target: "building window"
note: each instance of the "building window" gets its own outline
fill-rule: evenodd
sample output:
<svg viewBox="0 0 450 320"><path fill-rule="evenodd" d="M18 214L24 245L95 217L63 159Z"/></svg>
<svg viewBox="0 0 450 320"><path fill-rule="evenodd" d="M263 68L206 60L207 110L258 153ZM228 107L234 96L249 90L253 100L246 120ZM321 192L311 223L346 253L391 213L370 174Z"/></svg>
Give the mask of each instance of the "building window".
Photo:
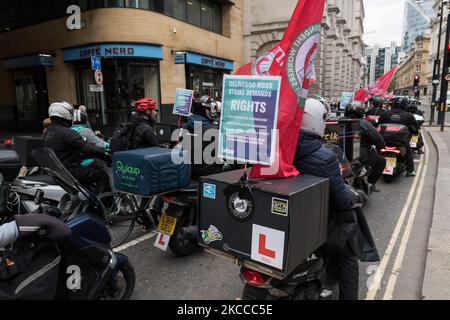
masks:
<svg viewBox="0 0 450 320"><path fill-rule="evenodd" d="M187 72L188 70L188 88L198 92L201 96L206 95L210 96L217 100L222 100L223 78L224 74L228 72L208 68L204 68L197 66L192 65L188 65Z"/></svg>
<svg viewBox="0 0 450 320"><path fill-rule="evenodd" d="M187 22L194 25L199 26L201 25L201 12L200 1L198 0L188 0L187 3Z"/></svg>
<svg viewBox="0 0 450 320"><path fill-rule="evenodd" d="M423 44L424 43L420 42L417 44L417 48L419 49L423 49Z"/></svg>
<svg viewBox="0 0 450 320"><path fill-rule="evenodd" d="M0 0L0 33L40 23L67 16L66 11L67 7L73 4L79 5L82 11L92 10L98 8L113 7L120 8L125 7L130 8L143 9L157 12L180 20L216 33L222 34L223 30L222 25L222 6L215 1L211 0L102 0L41 0L37 1L23 0Z"/></svg>
<svg viewBox="0 0 450 320"><path fill-rule="evenodd" d="M171 17L184 21L186 21L187 15L186 17L187 9L186 10L187 1L185 0L174 0L170 1L165 1L164 4L164 14L165 14Z"/></svg>
<svg viewBox="0 0 450 320"><path fill-rule="evenodd" d="M421 68L422 70L421 66L422 65L416 65L416 72L421 72Z"/></svg>
<svg viewBox="0 0 450 320"><path fill-rule="evenodd" d="M77 65L77 85L78 99L79 103L86 105L88 109L89 117L90 122L96 127L109 126L116 126L117 124L128 120L130 115L128 107L132 102L145 97L151 97L159 101L160 100L159 75L159 62L154 60L138 59L104 59L102 62L102 69L104 77L104 92L100 93L90 91L90 86L93 84L92 71L89 63L85 62Z"/></svg>
<svg viewBox="0 0 450 320"><path fill-rule="evenodd" d="M417 60L422 60L422 54L418 54L417 56Z"/></svg>

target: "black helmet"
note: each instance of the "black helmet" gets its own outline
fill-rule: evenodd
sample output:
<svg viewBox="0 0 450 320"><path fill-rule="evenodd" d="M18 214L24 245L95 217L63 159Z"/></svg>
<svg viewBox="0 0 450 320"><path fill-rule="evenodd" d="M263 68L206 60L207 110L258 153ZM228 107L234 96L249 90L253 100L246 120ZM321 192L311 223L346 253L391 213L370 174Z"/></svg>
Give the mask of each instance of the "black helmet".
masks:
<svg viewBox="0 0 450 320"><path fill-rule="evenodd" d="M193 114L202 116L202 117L206 118L210 121L216 121L220 119L221 111L222 104L216 101L209 96L202 96L193 106Z"/></svg>
<svg viewBox="0 0 450 320"><path fill-rule="evenodd" d="M363 103L359 101L354 101L347 105L347 106L345 110L345 117L349 117L353 115L354 115L359 118L363 118L364 116L364 110Z"/></svg>
<svg viewBox="0 0 450 320"><path fill-rule="evenodd" d="M78 109L74 111L73 124L76 125L86 125L88 121L88 117L86 113L81 111L81 110Z"/></svg>
<svg viewBox="0 0 450 320"><path fill-rule="evenodd" d="M398 108L403 110L407 110L406 109L409 104L409 99L405 97L398 97L394 100L392 108Z"/></svg>
<svg viewBox="0 0 450 320"><path fill-rule="evenodd" d="M383 101L380 97L376 96L374 97L372 97L371 100L372 103L375 108L378 108L382 106Z"/></svg>

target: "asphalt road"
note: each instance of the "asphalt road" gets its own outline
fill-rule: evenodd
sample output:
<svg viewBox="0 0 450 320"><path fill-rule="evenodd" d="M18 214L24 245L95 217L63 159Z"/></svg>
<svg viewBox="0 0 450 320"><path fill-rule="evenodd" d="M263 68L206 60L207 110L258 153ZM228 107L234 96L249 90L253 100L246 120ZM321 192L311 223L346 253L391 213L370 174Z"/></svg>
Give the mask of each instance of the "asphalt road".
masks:
<svg viewBox="0 0 450 320"><path fill-rule="evenodd" d="M400 177L391 184L380 182L378 186L382 192L371 195L370 203L363 209L370 226L382 260L380 263L360 263L360 299L367 299L370 285L376 283L379 278L379 290L369 292L370 299L420 299L427 243L431 221L437 158L431 141L427 136L427 141L429 153L427 161L422 170L424 177L423 184L419 175L416 179ZM232 300L241 296L243 285L239 277L239 267L234 265L230 260L205 253L201 251L189 257L179 258L169 252L163 252L153 247L155 236L146 235L150 238L127 248L121 251L129 256L136 270L137 280L133 300ZM425 156L415 155L417 171L420 159L424 160ZM134 235L138 237L144 234L137 230ZM421 197L415 201L421 188ZM407 201L410 205L404 208Z"/></svg>

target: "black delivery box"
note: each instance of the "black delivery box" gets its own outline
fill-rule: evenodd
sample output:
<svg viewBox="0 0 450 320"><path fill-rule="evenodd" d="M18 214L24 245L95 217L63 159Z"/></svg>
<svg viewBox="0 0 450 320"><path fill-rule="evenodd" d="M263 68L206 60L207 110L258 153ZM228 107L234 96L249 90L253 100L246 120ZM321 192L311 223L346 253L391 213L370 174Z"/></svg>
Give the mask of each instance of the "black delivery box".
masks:
<svg viewBox="0 0 450 320"><path fill-rule="evenodd" d="M248 262L257 265L282 278L294 271L308 256L326 242L327 236L329 189L329 180L305 175L288 179L262 180L251 181L251 193L240 187L239 181L243 174L243 169L200 178L200 194L198 216L199 244L239 260L244 263Z"/></svg>
<svg viewBox="0 0 450 320"><path fill-rule="evenodd" d="M360 131L360 119L350 119L340 118L338 119L332 119L326 122L326 126L324 138L325 141L330 142L339 146L343 150L346 157L350 162L359 159L360 157L361 136Z"/></svg>

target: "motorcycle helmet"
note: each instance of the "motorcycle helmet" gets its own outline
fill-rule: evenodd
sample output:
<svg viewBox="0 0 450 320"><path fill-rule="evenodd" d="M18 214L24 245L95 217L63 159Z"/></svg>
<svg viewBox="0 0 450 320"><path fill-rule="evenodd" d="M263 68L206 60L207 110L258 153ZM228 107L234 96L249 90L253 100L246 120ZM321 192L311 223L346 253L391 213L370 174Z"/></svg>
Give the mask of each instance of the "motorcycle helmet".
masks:
<svg viewBox="0 0 450 320"><path fill-rule="evenodd" d="M378 108L382 106L383 100L379 97L376 96L371 98L371 102L374 108Z"/></svg>
<svg viewBox="0 0 450 320"><path fill-rule="evenodd" d="M201 106L200 110L197 110L197 114L198 114L205 117L210 121L215 121L219 119L220 118L221 110L221 103L219 103L214 100L209 96L202 96L200 99Z"/></svg>
<svg viewBox="0 0 450 320"><path fill-rule="evenodd" d="M345 110L345 117L349 117L353 115L361 119L364 117L364 110L363 103L358 101L354 101L347 105L347 106Z"/></svg>
<svg viewBox="0 0 450 320"><path fill-rule="evenodd" d="M303 118L302 125L302 130L322 137L324 133L326 126L326 121L329 117L329 110L323 103L316 99L308 98L305 105Z"/></svg>
<svg viewBox="0 0 450 320"><path fill-rule="evenodd" d="M78 109L74 111L73 120L73 124L78 125L83 125L87 124L88 120L88 117L86 113L79 109Z"/></svg>
<svg viewBox="0 0 450 320"><path fill-rule="evenodd" d="M135 102L135 111L142 112L144 112L148 110L153 110L159 107L156 100L152 98L145 98Z"/></svg>
<svg viewBox="0 0 450 320"><path fill-rule="evenodd" d="M309 98L315 99L322 103L327 110L327 111L330 115L331 111L331 108L326 99L320 96L315 94L311 94L310 96L309 94ZM337 109L337 104L336 107Z"/></svg>
<svg viewBox="0 0 450 320"><path fill-rule="evenodd" d="M68 121L72 121L73 118L74 108L70 103L63 101L61 102L55 102L50 105L49 110L49 117L51 118L55 117L57 118L61 118Z"/></svg>
<svg viewBox="0 0 450 320"><path fill-rule="evenodd" d="M394 100L392 108L398 108L403 110L407 110L406 109L409 103L408 98L404 97L398 97Z"/></svg>

